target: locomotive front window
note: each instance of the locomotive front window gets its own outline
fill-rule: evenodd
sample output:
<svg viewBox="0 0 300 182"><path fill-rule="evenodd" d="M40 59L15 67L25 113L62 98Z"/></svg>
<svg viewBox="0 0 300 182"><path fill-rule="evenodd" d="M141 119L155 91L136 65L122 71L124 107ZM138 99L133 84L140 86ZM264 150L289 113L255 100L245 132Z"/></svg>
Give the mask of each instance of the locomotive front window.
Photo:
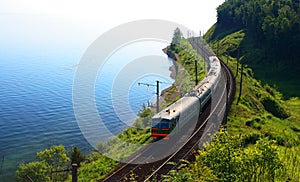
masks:
<svg viewBox="0 0 300 182"><path fill-rule="evenodd" d="M158 128L159 126L160 120L158 119L153 119L151 124L152 126L153 127Z"/></svg>
<svg viewBox="0 0 300 182"><path fill-rule="evenodd" d="M152 128L169 128L170 126L170 121L166 119L159 120L157 119L153 119L152 122Z"/></svg>
<svg viewBox="0 0 300 182"><path fill-rule="evenodd" d="M169 128L169 123L162 122L160 125L160 128Z"/></svg>

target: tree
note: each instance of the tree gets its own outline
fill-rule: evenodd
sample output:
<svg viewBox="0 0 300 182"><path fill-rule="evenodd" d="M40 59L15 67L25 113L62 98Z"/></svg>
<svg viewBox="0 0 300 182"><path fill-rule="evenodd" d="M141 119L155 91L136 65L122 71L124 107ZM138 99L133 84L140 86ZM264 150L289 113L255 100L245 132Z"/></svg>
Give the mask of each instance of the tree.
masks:
<svg viewBox="0 0 300 182"><path fill-rule="evenodd" d="M174 32L172 41L171 45L172 47L172 43L174 45L179 45L180 41L182 37L182 33L178 27L177 27Z"/></svg>
<svg viewBox="0 0 300 182"><path fill-rule="evenodd" d="M85 157L78 148L79 147L74 146L76 147L72 147L70 154L71 162L71 164L77 164L80 168L80 163L85 160Z"/></svg>
<svg viewBox="0 0 300 182"><path fill-rule="evenodd" d="M265 48L266 55L269 55L269 59L264 61L268 61L274 63L274 60L288 66L295 67L295 63L299 65L300 63L299 59L300 54L299 50L300 40L299 29L300 31L300 5L299 0L282 0L278 1L274 0L227 0L217 8L218 18L218 26L229 30L237 28L247 30L247 34L254 40L257 45Z"/></svg>
<svg viewBox="0 0 300 182"><path fill-rule="evenodd" d="M23 163L21 163L18 168L19 168L16 172L17 181L29 181L27 182L36 181L42 181L46 182L51 181L49 174L49 172L50 170L48 165L44 162L31 162L27 164Z"/></svg>
<svg viewBox="0 0 300 182"><path fill-rule="evenodd" d="M50 166L54 168L54 169L64 167L69 164L70 159L68 157L66 153L65 147L62 145L58 145L60 146L51 146L50 149L46 149L43 151L37 153L37 159L41 161L45 162Z"/></svg>
<svg viewBox="0 0 300 182"><path fill-rule="evenodd" d="M67 177L67 173L60 171L67 170L70 166L70 160L66 153L65 147L62 145L58 145L60 146L53 146L48 149L45 150L37 153L35 157L39 160L38 161L32 162L26 163L28 164L22 163L20 164L16 173L17 180L20 181L32 181L30 180L37 181L64 181Z"/></svg>

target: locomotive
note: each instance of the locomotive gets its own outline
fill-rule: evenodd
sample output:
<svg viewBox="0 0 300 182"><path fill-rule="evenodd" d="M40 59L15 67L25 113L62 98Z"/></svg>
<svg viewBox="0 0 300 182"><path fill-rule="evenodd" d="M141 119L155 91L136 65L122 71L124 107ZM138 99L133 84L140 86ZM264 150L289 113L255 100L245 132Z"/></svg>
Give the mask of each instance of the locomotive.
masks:
<svg viewBox="0 0 300 182"><path fill-rule="evenodd" d="M185 125L193 120L195 121L202 112L205 105L210 101L212 94L216 88L220 79L221 73L221 67L219 59L215 56L211 56L209 59L209 64L210 68L205 78L196 86L188 93L186 94L180 99L165 109L156 114L152 119L151 126L151 131L153 140L168 139L172 131L179 130Z"/></svg>

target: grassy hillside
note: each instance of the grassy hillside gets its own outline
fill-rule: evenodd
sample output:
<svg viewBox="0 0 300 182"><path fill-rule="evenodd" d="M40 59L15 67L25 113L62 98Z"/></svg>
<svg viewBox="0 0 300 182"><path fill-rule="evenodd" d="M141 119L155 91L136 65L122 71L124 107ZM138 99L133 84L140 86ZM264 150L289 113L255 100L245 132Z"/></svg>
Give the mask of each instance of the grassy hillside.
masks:
<svg viewBox="0 0 300 182"><path fill-rule="evenodd" d="M265 54L263 55L264 59L258 59L259 62L276 63L283 64L291 68L296 65L300 65L299 59L300 39L299 29L300 31L300 4L298 0L227 0L217 8L218 18L217 22L219 28L227 29L232 29L233 27L246 30L248 35L255 42L257 47L263 50ZM264 51L263 48L267 48Z"/></svg>
<svg viewBox="0 0 300 182"><path fill-rule="evenodd" d="M219 28L216 23L208 32L204 38L210 40L210 45L218 55L229 67L235 75L237 90L235 98L229 114L227 125L227 132L218 134L210 144L203 150L199 152L196 161L177 171L173 171L165 177L166 181L203 181L242 181L246 180L251 181L300 181L300 102L299 98L284 97L284 95L273 87L260 80L255 77L257 71L265 71L269 67L257 66L255 71L246 63L251 63L258 57L263 57L263 52L255 48L255 44L243 29L229 29ZM294 93L298 92L297 87L290 86L284 91L287 93ZM241 74L243 74L241 97L239 97ZM282 81L287 81L286 86L294 81L284 77ZM275 84L279 75L276 77L271 77ZM264 151L267 151L273 155L268 157ZM244 51L239 50L243 44ZM250 56L252 60L247 60ZM278 74L275 70L274 75Z"/></svg>
<svg viewBox="0 0 300 182"><path fill-rule="evenodd" d="M250 0L227 0L217 8L218 16L218 22L206 33L205 38L218 56L227 64L235 75L237 90L233 104L231 108L226 126L227 130L216 135L211 143L203 150L199 151L195 162L186 164L181 170L173 171L165 177L165 181L296 181L300 181L300 84L299 69L300 21L300 1L283 0L279 1L270 0L266 1Z"/></svg>
<svg viewBox="0 0 300 182"><path fill-rule="evenodd" d="M236 57L238 50L245 57L241 61L245 63L255 71L255 78L276 88L283 94L285 98L296 97L300 97L300 78L298 74L300 70L300 63L299 59L300 55L300 2L297 0L282 0L278 1L274 0L227 0L217 8L218 18L217 22L206 35L207 41L221 40L225 36L238 30L243 30L245 36L239 45L235 45L235 52L229 49L226 50L230 55ZM218 42L224 47L224 42Z"/></svg>
<svg viewBox="0 0 300 182"><path fill-rule="evenodd" d="M295 65L289 65L285 64L281 61L277 61L274 58L272 63L265 60L269 59L266 56L272 54L268 52L269 48L265 47L261 47L261 43L253 39L251 35L244 29L230 28L232 29L221 27L216 23L207 33L205 36L205 39L210 41L214 47L215 51L220 55L228 55L232 57L238 57L238 54L240 54L240 62L245 64L253 70L254 74L254 78L261 81L264 84L270 85L275 88L282 93L285 99L288 99L294 97L300 97L300 77L297 75L300 71L300 67ZM234 40L231 36L235 36Z"/></svg>
<svg viewBox="0 0 300 182"><path fill-rule="evenodd" d="M262 119L266 121L263 125L258 123L261 129L273 127L267 125L269 120L274 121L286 121L291 128L295 128L291 125L299 125L299 117L296 117L300 108L295 107L299 104L299 98L292 98L288 100L285 100L284 95L271 86L255 78L256 72L249 66L243 53L240 53L240 58L239 62L243 62L243 80L242 95L239 103L236 105L237 101L235 101L230 112L234 115L228 121L233 121L238 120L233 117L237 114L243 119L255 118L255 120ZM240 45L247 39L246 34L242 29L224 36L221 40L214 40L210 42L211 46L222 60L229 66L235 75L237 84L237 92L239 90L241 71L241 64L238 64L238 75L236 75L237 65L237 56L232 56L237 50ZM253 50L255 51L251 51L252 57L259 56L260 52ZM246 126L254 123L250 121L245 124ZM288 136L289 140L295 137ZM238 93L236 93L236 98L237 100ZM294 132L286 132L291 134ZM275 127L273 122L272 126ZM287 81L291 81L288 78ZM293 107L290 105L293 104ZM209 37L208 33L207 37Z"/></svg>

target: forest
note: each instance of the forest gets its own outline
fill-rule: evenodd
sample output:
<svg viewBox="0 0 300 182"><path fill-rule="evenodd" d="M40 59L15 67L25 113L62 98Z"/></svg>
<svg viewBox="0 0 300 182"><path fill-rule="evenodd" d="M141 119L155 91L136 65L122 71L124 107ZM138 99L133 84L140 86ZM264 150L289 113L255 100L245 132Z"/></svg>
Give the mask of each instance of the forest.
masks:
<svg viewBox="0 0 300 182"><path fill-rule="evenodd" d="M300 64L299 58L300 54L299 49L300 51L300 5L299 0L227 0L217 8L217 24L221 30L227 29L236 30L243 29L251 39L255 41L255 46L263 50L265 55L258 61L266 61L271 64L275 61L290 67Z"/></svg>

